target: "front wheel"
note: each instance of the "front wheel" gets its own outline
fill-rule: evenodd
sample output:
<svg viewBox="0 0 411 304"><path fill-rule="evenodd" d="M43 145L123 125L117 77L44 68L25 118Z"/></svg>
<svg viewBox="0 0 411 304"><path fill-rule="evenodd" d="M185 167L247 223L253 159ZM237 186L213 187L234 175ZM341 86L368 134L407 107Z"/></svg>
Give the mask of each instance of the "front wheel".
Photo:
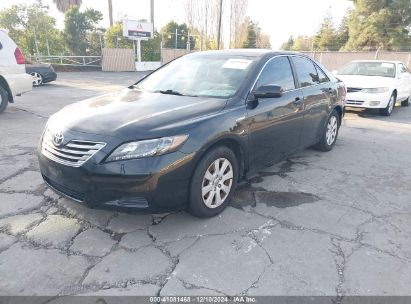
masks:
<svg viewBox="0 0 411 304"><path fill-rule="evenodd" d="M380 109L380 114L383 116L391 116L392 113L394 109L396 102L396 97L395 92L391 97L386 108Z"/></svg>
<svg viewBox="0 0 411 304"><path fill-rule="evenodd" d="M202 218L208 218L213 217L221 213L227 206L237 185L238 179L238 163L235 155L232 150L224 146L211 149L200 161L196 168L192 179L190 193L190 200L188 206L188 212L197 217Z"/></svg>
<svg viewBox="0 0 411 304"><path fill-rule="evenodd" d="M338 134L339 133L340 121L339 114L334 110L329 117L326 125L323 131L323 134L321 140L315 147L317 149L324 152L327 152L332 150L337 140Z"/></svg>
<svg viewBox="0 0 411 304"><path fill-rule="evenodd" d="M410 100L411 97L410 97L405 100L401 102L401 106L404 107L409 107L411 105Z"/></svg>

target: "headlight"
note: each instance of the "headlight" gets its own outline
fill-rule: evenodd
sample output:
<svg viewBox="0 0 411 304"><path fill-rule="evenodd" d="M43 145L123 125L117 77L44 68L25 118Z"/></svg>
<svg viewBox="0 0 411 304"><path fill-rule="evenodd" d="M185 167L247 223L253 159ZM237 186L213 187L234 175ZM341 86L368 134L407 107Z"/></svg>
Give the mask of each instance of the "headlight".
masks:
<svg viewBox="0 0 411 304"><path fill-rule="evenodd" d="M110 154L106 161L108 162L141 158L150 157L164 154L176 151L188 138L188 135L180 135L182 136L167 137L156 139L139 141L126 143L120 146Z"/></svg>
<svg viewBox="0 0 411 304"><path fill-rule="evenodd" d="M362 92L365 93L377 94L382 93L387 93L389 90L389 88L385 88L383 87L381 88L377 88L363 89Z"/></svg>

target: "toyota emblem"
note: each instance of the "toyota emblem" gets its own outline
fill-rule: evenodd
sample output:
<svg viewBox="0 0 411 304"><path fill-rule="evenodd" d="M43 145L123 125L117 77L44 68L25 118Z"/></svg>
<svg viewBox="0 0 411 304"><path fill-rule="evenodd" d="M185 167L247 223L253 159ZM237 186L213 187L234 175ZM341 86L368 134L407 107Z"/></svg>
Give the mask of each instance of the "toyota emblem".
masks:
<svg viewBox="0 0 411 304"><path fill-rule="evenodd" d="M64 141L64 137L62 133L56 133L53 138L53 144L57 147L63 146L62 145Z"/></svg>

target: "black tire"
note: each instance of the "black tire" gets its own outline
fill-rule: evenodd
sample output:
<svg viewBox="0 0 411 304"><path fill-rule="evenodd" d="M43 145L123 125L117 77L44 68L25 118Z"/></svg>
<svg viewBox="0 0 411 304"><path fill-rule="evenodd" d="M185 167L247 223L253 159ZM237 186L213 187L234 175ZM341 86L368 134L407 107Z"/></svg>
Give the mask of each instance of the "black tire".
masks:
<svg viewBox="0 0 411 304"><path fill-rule="evenodd" d="M409 107L411 105L410 101L410 97L405 100L401 102L401 106L404 107Z"/></svg>
<svg viewBox="0 0 411 304"><path fill-rule="evenodd" d="M224 146L219 146L207 152L200 161L197 166L193 175L190 188L189 202L187 207L187 211L194 216L201 218L208 218L216 216L222 212L228 205L236 188L238 181L238 162L236 156L232 150ZM211 208L207 206L203 198L202 191L204 184L206 173L215 161L221 159L228 160L231 165L233 175L232 180L231 188L229 192L225 197L224 202L219 206L215 208Z"/></svg>
<svg viewBox="0 0 411 304"><path fill-rule="evenodd" d="M0 87L0 113L4 112L8 105L9 100L8 99L8 94L6 90L1 86Z"/></svg>
<svg viewBox="0 0 411 304"><path fill-rule="evenodd" d="M380 109L380 115L385 116L391 116L392 113L395 107L396 101L396 95L397 94L393 93L388 104L386 108ZM393 98L393 105L391 105L391 102Z"/></svg>
<svg viewBox="0 0 411 304"><path fill-rule="evenodd" d="M341 124L340 120L340 116L336 110L334 110L330 115L324 128L321 140L320 141L315 147L315 149L316 149L323 152L328 152L332 150L338 138L339 130ZM327 136L329 128L329 127L335 119L337 125L336 130L335 136L332 141L332 142L328 141Z"/></svg>

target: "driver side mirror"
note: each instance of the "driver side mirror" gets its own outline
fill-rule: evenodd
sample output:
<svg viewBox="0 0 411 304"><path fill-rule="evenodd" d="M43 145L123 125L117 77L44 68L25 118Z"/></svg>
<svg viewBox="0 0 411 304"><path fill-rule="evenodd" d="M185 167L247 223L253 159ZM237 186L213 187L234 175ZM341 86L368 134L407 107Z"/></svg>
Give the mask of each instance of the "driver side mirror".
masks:
<svg viewBox="0 0 411 304"><path fill-rule="evenodd" d="M259 99L270 98L277 98L282 97L283 93L283 90L281 86L275 85L265 85L257 88L254 93L255 98Z"/></svg>

